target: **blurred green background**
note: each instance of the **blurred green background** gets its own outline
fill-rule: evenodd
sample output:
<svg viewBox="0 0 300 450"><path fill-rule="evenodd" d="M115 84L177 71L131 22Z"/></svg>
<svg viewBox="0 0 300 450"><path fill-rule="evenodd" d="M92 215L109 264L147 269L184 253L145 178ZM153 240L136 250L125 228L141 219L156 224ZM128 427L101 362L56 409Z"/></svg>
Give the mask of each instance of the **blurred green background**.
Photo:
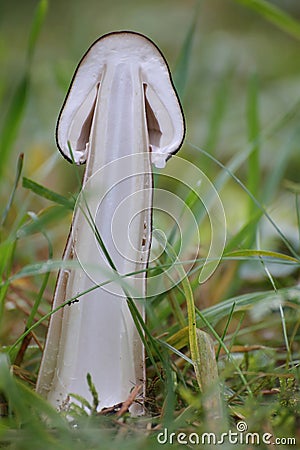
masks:
<svg viewBox="0 0 300 450"><path fill-rule="evenodd" d="M0 197L1 215L8 202L15 178L18 154L24 153L23 175L48 188L67 197L79 190L72 166L60 156L55 143L56 120L74 71L81 57L97 38L107 32L124 29L137 31L150 37L165 55L178 88L186 118L187 128L186 142L178 154L196 163L218 187L228 222L228 253L211 279L200 288L191 275L196 305L203 310L212 308L211 317L216 313L216 329L222 336L226 314L219 323L217 307L225 298L235 306L237 296L249 292L249 301L232 320L230 314L224 337L230 346L234 342L246 347L250 344L261 345L263 359L265 348L271 350L270 367L258 359L253 359L259 379L262 370L268 374L269 383L259 402L266 407L266 397L275 386L273 372L278 369L284 379L292 366L287 339L282 331L286 320L268 300L257 301L255 294L259 291L278 295L257 257L254 262L247 249L251 247L291 254L278 230L293 246L292 253L298 257L289 265L278 264L271 269L277 289L287 288L283 295L288 335L293 353L295 367L299 367L299 275L299 255L300 133L300 26L281 15L278 27L250 7L259 4L262 10L267 3L262 0L50 0L28 69L28 41L38 0L0 0ZM36 317L41 317L49 310L55 282L55 274L51 273L47 287L38 269L32 276L15 280L6 286L4 281L28 265L51 259L49 242L53 243L53 258L60 258L67 238L71 215L70 210L42 221L53 203L22 187L20 183L7 217L0 227L0 273L3 280L0 292L0 313L4 314L0 335L4 347L14 342L24 331L24 325L36 298L43 299ZM179 326L171 311L165 314L163 309L168 300L167 296L153 305L157 321L148 315L150 329L154 336L164 336L165 331ZM235 399L241 400L244 387L234 383L232 373L224 371L220 357L220 373L231 391L230 415L241 418ZM288 393L291 399L288 414L295 429L296 388L287 386L280 382L283 397L279 396L276 411L282 411L282 423L287 423L283 406ZM41 353L36 344L24 365L26 380L34 384ZM300 20L300 0L277 1L267 2L280 7L295 20ZM255 420L264 427L265 417L273 421L273 412L258 408L250 402L244 413L250 419L257 413ZM244 250L245 261L230 260L231 250ZM260 215L262 206L266 208L278 228ZM41 229L30 229L35 219L31 211L39 215ZM248 368L249 358L245 349L243 370ZM177 293L179 305L184 309L185 299ZM257 201L256 206L242 184L252 193ZM241 327L244 312L247 318L245 329ZM241 242L234 239L244 227L245 233L240 234ZM11 130L10 145L4 144ZM9 149L6 160L1 156ZM35 448L40 449L37 435ZM44 336L46 324L42 331L37 333ZM263 388L257 387L258 396ZM178 387L174 380L174 392Z"/></svg>
<svg viewBox="0 0 300 450"><path fill-rule="evenodd" d="M49 155L56 151L53 138L56 118L73 72L80 58L93 41L106 32L123 29L135 30L145 34L155 41L165 55L174 73L181 47L192 19L196 18L196 27L190 63L188 80L183 99L188 128L188 140L203 147L207 139L209 119L216 87L227 71L230 78L227 111L216 151L218 156L223 158L230 153L236 152L245 141L245 99L249 77L254 73L258 73L261 92L260 107L262 125L269 125L292 106L297 99L300 63L299 52L299 42L262 19L256 14L230 0L203 0L198 2L199 7L197 14L195 7L196 2L192 0L140 0L112 1L52 0L39 39L31 71L31 93L24 121L15 150L26 151L26 165L30 168L45 158L33 151L36 146L41 147ZM13 91L24 68L28 34L37 1L8 1L2 0L0 4L0 97L1 101L0 120L4 117ZM296 1L276 2L290 11L295 18L300 14L300 3ZM296 174L298 167L293 165L289 168ZM264 164L271 163L265 154Z"/></svg>
<svg viewBox="0 0 300 450"><path fill-rule="evenodd" d="M166 57L174 74L181 49L190 24L195 20L195 29L188 68L188 76L182 99L187 121L187 141L210 151L223 162L244 148L248 141L246 114L247 93L249 80L253 74L257 74L259 89L259 112L261 128L270 127L281 117L290 111L300 96L298 85L300 67L299 42L263 19L258 14L230 0L204 0L197 2L193 0L120 0L100 1L66 0L52 0L38 41L31 70L30 93L17 141L13 146L9 169L6 173L10 176L18 152L25 152L25 174L32 174L50 157L56 155L55 169L46 174L46 179L37 180L64 191L72 189L71 169L60 157L55 147L54 134L56 119L73 72L80 58L93 41L103 34L113 30L129 29L144 33L157 43ZM37 1L1 1L0 6L0 130L14 91L24 70L28 34ZM285 149L290 129L286 126L279 138L275 135L275 144L271 137L263 146L261 157L262 170L271 171L275 161ZM217 135L211 138L210 131L214 105L217 100L224 110L222 120ZM297 0L271 2L285 8L294 18L300 17L300 5ZM295 149L289 158L288 177L296 181L299 170L299 160ZM182 157L189 152L187 146L181 152ZM216 101L218 90L222 93Z"/></svg>
<svg viewBox="0 0 300 450"><path fill-rule="evenodd" d="M24 151L24 164L23 175L64 195L76 192L77 185L72 166L62 158L55 146L55 132L56 120L73 73L81 57L97 38L107 32L124 29L138 31L150 37L159 47L167 59L175 80L179 79L180 95L186 117L187 129L186 142L178 155L195 162L214 182L220 170L219 166L191 146L201 147L228 167L232 158L246 155L236 171L238 177L247 185L250 171L246 152L252 149L256 138L259 143L257 173L254 178L254 194L261 203L267 206L274 219L293 242L298 239L295 194L285 187L285 180L299 182L300 159L299 154L300 92L299 85L300 63L299 53L300 41L268 21L254 11L233 0L98 0L51 0L38 38L30 67L29 86L24 109L4 170L5 178L1 185L0 202L5 205L13 184L17 155ZM7 127L5 122L15 94L26 68L28 41L37 1L0 0L0 132ZM249 197L234 180L229 180L220 193L228 222L228 237L233 237L249 218ZM34 250L30 238L18 245L19 264L28 263L47 258L44 237L36 234ZM55 223L46 230L54 240L54 258L61 258L71 216ZM300 2L289 0L270 3L282 7L294 20L300 19ZM45 206L45 201L31 195L27 201L27 208L37 213ZM278 243L263 243L262 248L279 251ZM186 61L181 60L185 42L189 42L189 50L185 53ZM251 119L251 100L256 102L255 117ZM22 197L16 203L15 210L21 207ZM274 235L274 230L267 230L266 234ZM251 131L251 120L257 123Z"/></svg>

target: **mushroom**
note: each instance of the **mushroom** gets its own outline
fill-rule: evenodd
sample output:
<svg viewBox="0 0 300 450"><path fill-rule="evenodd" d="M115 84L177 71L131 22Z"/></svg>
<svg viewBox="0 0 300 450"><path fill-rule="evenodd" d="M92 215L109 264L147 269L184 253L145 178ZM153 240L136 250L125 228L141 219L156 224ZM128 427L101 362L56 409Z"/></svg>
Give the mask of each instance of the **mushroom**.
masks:
<svg viewBox="0 0 300 450"><path fill-rule="evenodd" d="M178 150L183 142L185 130L183 113L173 85L167 63L159 50L152 41L138 33L123 31L104 35L93 44L82 58L76 70L58 119L56 134L58 148L66 159L77 164L86 164L81 195L73 217L71 231L64 254L64 260L79 260L81 267L75 270L61 270L58 277L53 304L53 310L69 299L78 299L58 310L51 317L36 389L58 409L68 409L71 393L87 398L91 396L86 378L90 374L99 396L99 408L110 407L126 400L135 385L145 385L145 369L143 345L126 301L128 288L142 316L144 312L143 302L146 295L146 276L144 271L147 267L151 242L152 194L152 176L151 161L158 168L163 168L168 158ZM95 288L116 275L134 274L124 278L126 289L117 281Z"/></svg>

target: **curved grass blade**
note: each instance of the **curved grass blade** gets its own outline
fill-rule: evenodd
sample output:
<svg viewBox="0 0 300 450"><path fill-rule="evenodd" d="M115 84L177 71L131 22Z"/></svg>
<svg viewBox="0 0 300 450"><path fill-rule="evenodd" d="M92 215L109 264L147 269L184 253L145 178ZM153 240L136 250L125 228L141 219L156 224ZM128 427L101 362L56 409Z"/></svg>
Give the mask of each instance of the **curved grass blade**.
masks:
<svg viewBox="0 0 300 450"><path fill-rule="evenodd" d="M27 50L26 66L13 96L4 121L0 136L0 158L1 162L0 169L0 175L2 174L6 166L6 162L9 156L13 144L17 136L24 114L27 102L30 83L30 67L37 41L46 13L48 4L47 0L41 0L37 6L28 41Z"/></svg>
<svg viewBox="0 0 300 450"><path fill-rule="evenodd" d="M300 23L287 13L278 7L265 0L235 0L236 2L241 4L255 11L282 30L294 37L300 39Z"/></svg>
<svg viewBox="0 0 300 450"><path fill-rule="evenodd" d="M190 65L192 49L195 33L197 17L198 13L198 9L197 4L193 20L189 27L184 41L174 73L173 79L178 94L181 99L183 98L188 78L188 70Z"/></svg>
<svg viewBox="0 0 300 450"><path fill-rule="evenodd" d="M3 227L7 218L9 212L11 208L14 198L19 182L21 176L23 165L24 154L22 152L19 156L17 164L17 169L14 183L8 202L2 215L1 224L2 228Z"/></svg>
<svg viewBox="0 0 300 450"><path fill-rule="evenodd" d="M0 157L1 161L0 170L0 175L2 174L6 166L6 162L8 158L11 148L17 136L19 129L24 113L28 95L29 85L29 77L26 72L22 77L18 85L14 94L4 121L4 126L3 124L0 140Z"/></svg>
<svg viewBox="0 0 300 450"><path fill-rule="evenodd" d="M177 268L178 272L180 275L182 287L185 295L187 307L188 317L188 330L190 350L195 372L196 378L200 389L202 389L201 374L200 368L201 362L197 337L196 317L194 300L193 293L192 289L184 269L182 265L178 263ZM153 234L160 243L164 249L165 246L165 251L172 262L178 262L176 253L168 242L166 244L160 235L161 234L154 229Z"/></svg>
<svg viewBox="0 0 300 450"><path fill-rule="evenodd" d="M27 62L29 66L32 60L35 49L39 35L47 13L48 5L48 0L40 0L40 1L36 8L30 32L28 41L27 54Z"/></svg>
<svg viewBox="0 0 300 450"><path fill-rule="evenodd" d="M207 157L211 159L229 175L247 194L250 197L257 207L263 214L267 219L276 231L286 246L294 257L299 260L300 258L295 250L292 245L266 210L266 209L252 194L249 190L239 178L227 167L207 152L201 148L193 144L189 144L191 147L207 156Z"/></svg>
<svg viewBox="0 0 300 450"><path fill-rule="evenodd" d="M247 97L247 114L248 136L249 140L252 144L252 149L249 155L248 162L248 173L247 188L257 200L260 198L260 145L259 139L260 135L259 110L258 76L255 72L249 80ZM247 247L250 248L254 242L256 230L256 225L255 223L253 229L249 230ZM249 215L249 222L256 209L256 205L253 203L251 198L249 198L249 203L248 207Z"/></svg>
<svg viewBox="0 0 300 450"><path fill-rule="evenodd" d="M234 67L231 63L221 75L220 80L216 88L212 102L212 106L209 119L208 130L207 135L205 141L204 147L212 153L214 153L218 140L220 134L221 128L228 104L229 96L229 87L234 71Z"/></svg>
<svg viewBox="0 0 300 450"><path fill-rule="evenodd" d="M44 274L42 282L39 290L37 295L35 299L25 326L25 333L29 329L34 321L37 312L43 297L50 275L50 271ZM18 351L15 358L13 357L10 359L14 360L14 364L18 366L20 365L24 357L25 351L26 351L31 339L31 335L30 334L25 337L21 343ZM48 258L50 261L53 257L53 249L51 241L45 230L41 229L40 231L45 238L47 242L48 248ZM36 215L33 213L30 214L34 221L38 220Z"/></svg>
<svg viewBox="0 0 300 450"><path fill-rule="evenodd" d="M72 210L74 209L75 203L74 199L69 199L37 183L36 182L25 177L23 177L22 184L23 187L30 190L41 197L51 201L60 205L64 206L69 209Z"/></svg>

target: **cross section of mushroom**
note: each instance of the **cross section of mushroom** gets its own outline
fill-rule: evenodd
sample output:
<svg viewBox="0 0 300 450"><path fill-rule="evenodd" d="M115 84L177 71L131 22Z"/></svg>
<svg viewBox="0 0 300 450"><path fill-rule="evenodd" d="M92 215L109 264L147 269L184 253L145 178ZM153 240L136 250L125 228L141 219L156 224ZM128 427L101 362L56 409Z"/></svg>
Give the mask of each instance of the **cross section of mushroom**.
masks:
<svg viewBox="0 0 300 450"><path fill-rule="evenodd" d="M182 143L185 130L183 114L171 80L169 69L160 51L150 40L140 34L129 32L116 32L103 36L92 45L78 65L59 116L56 134L58 147L64 156L77 164L86 164L82 190L72 222L72 229L64 255L65 259L79 259L81 266L78 270L60 271L55 292L53 309L69 299L78 297L78 301L62 308L51 317L44 353L37 384L37 390L59 409L68 407L70 392L91 399L85 375L90 374L100 397L99 408L112 406L125 400L134 386L145 383L144 349L126 300L130 294L143 318L144 314L143 303L146 291L146 276L144 271L147 267L151 242L152 210L152 162L159 168L163 168L168 158L178 150ZM116 280L103 286L105 280L130 273L134 274L124 279L124 286Z"/></svg>

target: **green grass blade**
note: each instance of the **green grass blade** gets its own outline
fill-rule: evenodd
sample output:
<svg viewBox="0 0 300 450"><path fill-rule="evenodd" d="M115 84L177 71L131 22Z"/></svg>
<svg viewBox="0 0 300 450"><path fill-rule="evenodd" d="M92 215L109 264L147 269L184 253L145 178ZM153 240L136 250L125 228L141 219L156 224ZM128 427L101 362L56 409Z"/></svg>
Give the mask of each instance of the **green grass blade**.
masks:
<svg viewBox="0 0 300 450"><path fill-rule="evenodd" d="M18 228L17 233L17 238L22 238L29 235L39 232L41 228L47 227L50 223L59 221L66 217L70 211L64 206L60 205L56 205L47 208L41 211L38 215L38 220L34 221L31 220Z"/></svg>
<svg viewBox="0 0 300 450"><path fill-rule="evenodd" d="M42 25L47 11L47 0L41 0L37 7L28 41L27 50L27 56L26 67L19 83L18 84L5 117L3 126L1 131L0 142L0 157L1 161L0 170L0 175L4 171L11 149L16 138L23 118L27 102L30 80L29 71L34 51L40 31Z"/></svg>
<svg viewBox="0 0 300 450"><path fill-rule="evenodd" d="M298 148L299 137L299 133L297 131L290 139L284 147L284 151L277 153L274 161L274 165L267 178L263 186L262 191L262 199L266 205L273 199L277 192L277 190L283 178L287 168L291 160L291 156L294 151Z"/></svg>
<svg viewBox="0 0 300 450"><path fill-rule="evenodd" d="M234 174L232 170L223 164L207 152L201 148L193 144L189 144L192 148L202 153L211 159L229 175L247 194L250 197L257 207L260 210L276 231L291 253L295 258L299 258L299 256L293 247L293 246L286 237L280 229L276 223L268 213L266 209L252 194L241 180Z"/></svg>
<svg viewBox="0 0 300 450"><path fill-rule="evenodd" d="M287 13L278 7L265 0L234 0L238 3L248 7L256 12L285 32L298 39L300 39L300 23Z"/></svg>
<svg viewBox="0 0 300 450"><path fill-rule="evenodd" d="M227 319L223 332L220 338L222 342L224 342L231 320L232 319L235 307L235 303L233 301L232 306ZM218 361L219 356L222 346L219 344L218 348L216 352L216 360Z"/></svg>
<svg viewBox="0 0 300 450"><path fill-rule="evenodd" d="M288 180L284 180L284 187L288 190L298 195L300 194L300 183L298 183Z"/></svg>
<svg viewBox="0 0 300 450"><path fill-rule="evenodd" d="M297 218L298 234L298 238L299 242L298 246L300 246L300 215L299 200L299 196L296 192L295 197L296 214Z"/></svg>
<svg viewBox="0 0 300 450"><path fill-rule="evenodd" d="M20 154L18 160L17 165L17 169L14 183L11 194L9 198L8 202L2 215L1 224L2 228L4 225L7 217L12 205L16 191L18 186L22 171L23 165L24 154Z"/></svg>
<svg viewBox="0 0 300 450"><path fill-rule="evenodd" d="M178 260L176 253L167 241L166 245L159 232L156 234L154 229L154 234L157 240L162 246L172 262L177 262L178 264L176 267L180 276L181 280L182 287L185 295L188 314L188 321L189 341L191 356L193 363L197 381L200 389L202 389L201 377L201 373L200 369L201 361L198 344L197 337L197 329L196 322L195 307L193 293L192 289L187 276L183 267Z"/></svg>
<svg viewBox="0 0 300 450"><path fill-rule="evenodd" d="M252 149L249 155L248 162L248 174L247 187L252 196L259 200L260 196L259 194L260 188L260 148L259 139L260 135L259 116L258 93L258 78L255 73L250 79L248 87L247 104L247 114L248 136L249 142L252 143ZM253 201L251 197L248 198L248 206L249 224L253 224L252 229L248 229L248 235L246 245L247 249L251 247L255 239L257 221L252 221L253 214L255 214L257 206Z"/></svg>
<svg viewBox="0 0 300 450"><path fill-rule="evenodd" d="M243 225L241 229L233 236L229 239L224 250L224 254L226 254L236 249L242 248L246 246L249 242L249 235L256 226L259 221L263 215L263 212L260 210L256 210L256 212L254 213L249 221Z"/></svg>
<svg viewBox="0 0 300 450"><path fill-rule="evenodd" d="M232 310L233 304L235 304L234 313L249 311L261 302L274 300L275 296L280 296L283 302L286 301L299 303L300 289L292 287L278 290L276 295L273 290L262 291L244 294L230 298L214 305L208 307L201 311L196 308L196 311L199 316L197 319L197 327L201 327L202 325L200 316L204 318L209 330L213 334L213 330L212 326L216 324L221 320L229 316ZM175 347L179 350L188 344L187 332L187 327L174 333L170 333L167 340L168 344ZM220 337L216 340L220 342Z"/></svg>
<svg viewBox="0 0 300 450"><path fill-rule="evenodd" d="M282 305L282 302L280 302L279 307L280 314L284 340L287 352L287 354L286 365L288 369L289 364L292 360L292 356L291 349L289 342L288 334L287 332L286 321ZM261 262L266 273L267 277L268 277L276 295L278 295L278 290L274 279L264 261L261 258Z"/></svg>
<svg viewBox="0 0 300 450"><path fill-rule="evenodd" d="M25 188L30 190L41 197L51 201L57 204L64 206L69 209L72 210L74 209L74 204L75 204L74 200L65 197L39 184L34 181L29 179L25 177L23 177L23 181L22 186Z"/></svg>
<svg viewBox="0 0 300 450"><path fill-rule="evenodd" d="M3 315L4 311L6 295L8 290L9 284L9 278L12 271L15 253L17 241L15 240L7 240L1 247L1 260L0 269L1 267L0 278L1 276L0 283L0 326L2 323Z"/></svg>
<svg viewBox="0 0 300 450"><path fill-rule="evenodd" d="M196 26L197 14L197 7L196 10L195 15L191 24L188 30L181 50L173 76L174 83L176 90L178 94L181 99L183 98L187 83L188 77L188 72L190 64L192 52L192 48L194 40Z"/></svg>
<svg viewBox="0 0 300 450"><path fill-rule="evenodd" d="M0 141L0 158L1 162L0 167L0 177L6 168L8 157L12 146L15 140L24 114L26 102L27 101L29 85L29 78L27 72L22 78L18 85L16 90L13 96L11 103L4 121L3 127L1 132Z"/></svg>
<svg viewBox="0 0 300 450"><path fill-rule="evenodd" d="M153 348L156 354L163 364L164 359L157 342L152 336L142 316L139 311L135 302L128 294L124 288L125 294L127 297L126 301L132 317L142 342L145 347L146 352L154 367L156 371L158 376L161 377L160 372L154 358L152 348ZM144 339L146 335L147 339Z"/></svg>
<svg viewBox="0 0 300 450"><path fill-rule="evenodd" d="M88 373L87 376L87 381L89 388L91 395L92 393L93 402L93 406L92 411L95 413L97 413L97 408L99 404L99 398L98 393L92 379L92 377L90 373Z"/></svg>
<svg viewBox="0 0 300 450"><path fill-rule="evenodd" d="M280 295L282 299L291 299L299 296L300 292L300 288L296 288L291 288L278 290L277 294L274 293L274 290L262 291L239 295L207 308L202 311L202 315L212 324L218 323L220 320L229 315L233 303L235 303L235 312L247 311L254 307L260 302L268 300L273 300L275 295ZM200 326L200 323L197 325Z"/></svg>
<svg viewBox="0 0 300 450"><path fill-rule="evenodd" d="M48 7L48 1L46 0L41 0L37 6L35 11L33 20L28 41L27 55L28 65L32 64L31 63L34 52L40 32L45 19Z"/></svg>
<svg viewBox="0 0 300 450"><path fill-rule="evenodd" d="M210 332L214 337L218 343L220 347L224 350L226 354L231 361L240 377L246 389L251 396L252 393L247 381L239 366L236 362L232 356L230 351L227 347L224 342L224 338L220 337L213 327L211 321L215 319L214 313L220 304L218 304L205 310L201 312L197 307L196 310L197 317L196 326L196 337L198 334L198 328L203 327L203 323L207 327ZM177 350L182 348L187 345L190 340L190 331L188 327L185 327L178 332L173 335L169 336L167 341L169 345L176 348ZM233 299L228 301L225 308L223 310L224 315L220 318L230 315L233 308L233 303L235 306L238 302ZM199 355L199 365L198 367L199 373L198 375L201 383L201 354L200 356L201 349L200 349L197 340L197 351ZM211 312L211 314L207 314L207 310ZM195 366L195 360L191 354L193 360ZM236 311L241 309L237 308ZM251 301L247 299L249 302Z"/></svg>
<svg viewBox="0 0 300 450"><path fill-rule="evenodd" d="M259 155L260 151L259 144L259 140L260 130L259 121L258 88L258 78L255 73L250 79L248 87L247 112L248 136L249 142L252 142L253 147L249 156L248 165L248 188L251 193L257 198L259 193L259 180L260 166ZM250 218L253 211L253 202L251 201L249 210L250 214Z"/></svg>
<svg viewBox="0 0 300 450"><path fill-rule="evenodd" d="M242 256L247 258L252 257L258 257L262 261L263 257L268 258L271 262L274 258L277 261L283 260L284 261L288 261L299 265L299 259L290 256L282 253L272 251L256 250L249 249L245 249L241 250L238 250L229 252L224 255L226 256L233 257L238 256Z"/></svg>
<svg viewBox="0 0 300 450"><path fill-rule="evenodd" d="M25 330L29 329L34 321L35 316L41 303L45 290L47 286L50 274L50 271L47 271L43 277L41 285L39 290L36 296L28 318L26 323ZM45 238L47 242L48 248L48 261L52 260L53 256L53 249L51 241L46 232L42 228L40 231ZM15 350L16 356L14 359L14 355L11 355L11 359L14 360L16 365L19 365L23 358L24 354L22 351L22 342L17 354L17 349ZM37 216L33 213L31 213L32 220L38 220ZM20 362L19 360L20 357Z"/></svg>
<svg viewBox="0 0 300 450"><path fill-rule="evenodd" d="M29 264L23 267L17 272L10 276L6 281L1 283L0 286L3 286L6 282L10 283L17 280L29 277L36 276L47 273L51 271L57 271L63 269L77 269L80 267L79 263L71 260L53 260L48 261L44 261L37 263Z"/></svg>
<svg viewBox="0 0 300 450"><path fill-rule="evenodd" d="M184 360L193 366L193 361L186 355L178 350L178 348L181 348L185 346L186 345L188 341L188 337L187 336L184 340L184 344L180 347L177 348L177 346L175 347L171 345L166 341L160 340L158 341L162 344L161 345L165 347ZM186 336L187 334L187 327L185 327L185 328L181 330Z"/></svg>
<svg viewBox="0 0 300 450"><path fill-rule="evenodd" d="M16 348L23 340L23 339L42 323L47 320L54 314L62 308L68 305L72 304L72 302L76 301L82 296L97 289L102 286L108 283L106 282L105 282L100 285L93 286L85 291L80 293L77 295L73 297L68 299L57 307L53 309L46 314L38 320L32 325L9 347L7 351L9 355L13 355ZM62 267L61 265L59 266L58 264L58 267Z"/></svg>
<svg viewBox="0 0 300 450"><path fill-rule="evenodd" d="M232 78L233 72L233 67L234 66L230 65L221 76L214 95L212 108L209 119L208 130L207 135L205 141L204 148L208 150L213 153L217 144L221 128L228 104L229 84Z"/></svg>
<svg viewBox="0 0 300 450"><path fill-rule="evenodd" d="M175 318L179 325L183 327L184 325L185 327L186 321L183 312L179 304L175 294L174 294L173 290L171 290L168 295L168 299Z"/></svg>
<svg viewBox="0 0 300 450"><path fill-rule="evenodd" d="M37 6L27 46L27 56L26 65L24 72L13 96L5 118L0 137L0 158L1 162L0 167L0 177L6 167L8 157L13 144L17 136L26 107L30 82L30 78L29 71L34 51L40 31L42 25L47 11L47 0L41 0Z"/></svg>
<svg viewBox="0 0 300 450"><path fill-rule="evenodd" d="M1 427L1 446L6 448L23 449L36 449L41 448L63 450L67 448L72 448L72 434L68 423L61 414L57 413L54 408L50 406L48 402L37 395L32 388L28 387L13 376L9 361L6 354L0 354L0 391L7 403L9 419L3 418L3 427ZM3 436L6 441L2 441Z"/></svg>

